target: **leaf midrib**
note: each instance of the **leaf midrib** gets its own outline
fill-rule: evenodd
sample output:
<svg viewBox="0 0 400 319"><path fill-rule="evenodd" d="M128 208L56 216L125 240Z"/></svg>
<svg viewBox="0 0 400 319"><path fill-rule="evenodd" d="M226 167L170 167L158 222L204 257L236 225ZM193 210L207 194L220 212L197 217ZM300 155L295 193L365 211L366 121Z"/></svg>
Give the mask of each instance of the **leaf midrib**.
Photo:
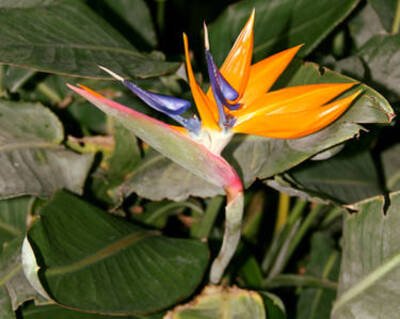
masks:
<svg viewBox="0 0 400 319"><path fill-rule="evenodd" d="M334 305L332 310L332 314L334 314L341 308L372 286L396 267L400 266L400 254L397 254L388 260L368 274L347 290L337 299Z"/></svg>
<svg viewBox="0 0 400 319"><path fill-rule="evenodd" d="M148 237L157 236L159 232L151 231L146 232L132 233L105 247L99 250L93 254L85 257L79 260L66 265L51 267L46 270L46 276L51 277L77 271L94 264L100 261L110 257L116 254L122 250L139 241L143 239Z"/></svg>
<svg viewBox="0 0 400 319"><path fill-rule="evenodd" d="M0 45L0 49L5 49L25 47L33 48L31 47L48 48L54 48L67 49L65 48L74 49L80 49L96 51L102 51L122 53L135 56L144 60L152 60L157 61L147 56L133 50L119 47L102 46L96 45L77 44L61 43L35 43L33 44L28 42L28 43Z"/></svg>
<svg viewBox="0 0 400 319"><path fill-rule="evenodd" d="M62 146L49 142L33 142L29 141L27 142L17 143L2 145L0 145L0 152L4 152L17 150L24 149L58 149L56 148L62 149Z"/></svg>

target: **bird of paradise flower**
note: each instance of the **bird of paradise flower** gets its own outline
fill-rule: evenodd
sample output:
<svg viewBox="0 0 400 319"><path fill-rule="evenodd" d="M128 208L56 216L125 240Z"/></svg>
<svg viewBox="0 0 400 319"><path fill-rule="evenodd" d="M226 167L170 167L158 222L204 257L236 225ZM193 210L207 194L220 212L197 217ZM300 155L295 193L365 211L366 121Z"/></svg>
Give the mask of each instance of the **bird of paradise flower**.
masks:
<svg viewBox="0 0 400 319"><path fill-rule="evenodd" d="M327 126L343 114L361 92L359 91L344 98L333 100L338 96L356 84L356 82L301 85L270 91L271 87L286 68L299 50L301 45L283 51L251 65L253 45L253 30L255 14L253 11L220 69L216 65L210 50L207 29L205 25L205 54L211 87L205 92L201 89L195 78L189 56L189 46L187 36L183 34L187 75L193 98L200 118L195 114L188 116L183 115L190 107L190 101L145 91L136 85L104 67L102 69L121 82L137 96L151 107L169 116L182 126L169 125L106 98L84 86L78 87L67 85L73 90L110 115L115 117L142 139L161 153L203 179L225 189L227 196L225 231L221 249L210 270L210 280L213 284L219 282L237 247L240 237L240 229L243 212L243 187L239 175L220 154L236 132L275 138L297 138L314 133Z"/></svg>

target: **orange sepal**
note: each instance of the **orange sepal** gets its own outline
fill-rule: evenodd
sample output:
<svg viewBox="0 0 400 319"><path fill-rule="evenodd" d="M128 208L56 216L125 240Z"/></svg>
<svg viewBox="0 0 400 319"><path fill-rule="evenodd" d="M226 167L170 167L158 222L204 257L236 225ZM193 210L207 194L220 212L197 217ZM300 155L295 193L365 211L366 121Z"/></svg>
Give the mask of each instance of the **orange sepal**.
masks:
<svg viewBox="0 0 400 319"><path fill-rule="evenodd" d="M217 107L213 103L202 90L195 79L190 59L189 50L188 40L186 34L183 34L184 48L185 52L186 68L190 87L193 98L200 116L203 127L219 130L218 121Z"/></svg>
<svg viewBox="0 0 400 319"><path fill-rule="evenodd" d="M234 126L233 131L237 133L243 133L262 136L272 138L299 138L316 132L327 126L337 119L339 116L343 114L361 92L359 91L349 96L332 102L326 105L291 113L285 113L265 114L262 116L255 117L241 124Z"/></svg>
<svg viewBox="0 0 400 319"><path fill-rule="evenodd" d="M98 92L93 90L86 86L82 84L78 84L78 87L84 90L94 96L98 98L106 98Z"/></svg>
<svg viewBox="0 0 400 319"><path fill-rule="evenodd" d="M327 103L356 84L356 82L352 82L348 83L330 83L314 84L289 87L264 94L247 107L231 113L237 118L237 124L250 120L255 117L279 113L292 113L314 108L323 105Z"/></svg>
<svg viewBox="0 0 400 319"><path fill-rule="evenodd" d="M253 48L253 31L255 12L253 9L253 12L237 38L233 46L220 69L220 71L231 86L238 92L239 96L238 101L244 93L248 81ZM211 87L207 93L207 97L214 99Z"/></svg>
<svg viewBox="0 0 400 319"><path fill-rule="evenodd" d="M302 46L303 45L299 45L277 53L251 66L247 86L242 98L241 101L245 107L267 92L272 86L287 67Z"/></svg>

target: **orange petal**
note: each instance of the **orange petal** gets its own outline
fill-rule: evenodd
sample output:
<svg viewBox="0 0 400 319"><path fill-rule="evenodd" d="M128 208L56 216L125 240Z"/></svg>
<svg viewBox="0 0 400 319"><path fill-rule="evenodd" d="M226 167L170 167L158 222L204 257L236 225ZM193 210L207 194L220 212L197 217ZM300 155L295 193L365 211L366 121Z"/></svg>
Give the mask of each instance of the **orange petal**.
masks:
<svg viewBox="0 0 400 319"><path fill-rule="evenodd" d="M251 66L249 77L246 89L241 100L245 107L269 90L278 78L287 67L302 46L303 45L299 45L277 53Z"/></svg>
<svg viewBox="0 0 400 319"><path fill-rule="evenodd" d="M292 113L266 114L253 118L250 120L238 125L233 128L233 132L264 136L272 138L299 138L316 132L327 126L337 119L351 104L361 92L361 90L349 96L332 102L324 106Z"/></svg>
<svg viewBox="0 0 400 319"><path fill-rule="evenodd" d="M356 84L354 81L350 83L328 83L305 85L286 88L264 94L245 108L232 113L237 119L237 124L250 120L255 117L280 113L292 113L314 108L322 105L330 101Z"/></svg>
<svg viewBox="0 0 400 319"><path fill-rule="evenodd" d="M218 123L218 117L217 108L214 101L213 103L202 90L198 84L194 76L193 70L191 64L189 53L189 49L188 40L186 34L183 34L184 47L185 51L186 68L188 76L189 83L193 98L197 107L201 120L203 126L208 128L220 130Z"/></svg>
<svg viewBox="0 0 400 319"><path fill-rule="evenodd" d="M220 70L224 77L229 83L239 94L239 99L243 94L248 81L253 48L253 31L255 11L254 10L235 42ZM211 87L207 93L208 97L213 97Z"/></svg>

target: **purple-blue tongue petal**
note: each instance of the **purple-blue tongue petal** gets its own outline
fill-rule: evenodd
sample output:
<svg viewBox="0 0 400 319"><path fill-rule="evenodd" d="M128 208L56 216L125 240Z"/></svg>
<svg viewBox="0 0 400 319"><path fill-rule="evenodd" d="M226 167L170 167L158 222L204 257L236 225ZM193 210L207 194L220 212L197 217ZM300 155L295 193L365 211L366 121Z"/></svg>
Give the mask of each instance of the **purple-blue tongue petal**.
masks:
<svg viewBox="0 0 400 319"><path fill-rule="evenodd" d="M153 93L144 90L139 87L133 83L124 79L123 84L137 96L142 100L148 105L153 108L159 111L168 115L179 115L185 112L191 105L189 101L182 99L174 97Z"/></svg>
<svg viewBox="0 0 400 319"><path fill-rule="evenodd" d="M219 99L223 105L231 110L235 110L239 108L241 104L235 103L230 102L238 98L239 96L238 92L233 88L220 72L215 63L210 51L206 49L206 56L207 66L211 84L215 97Z"/></svg>

